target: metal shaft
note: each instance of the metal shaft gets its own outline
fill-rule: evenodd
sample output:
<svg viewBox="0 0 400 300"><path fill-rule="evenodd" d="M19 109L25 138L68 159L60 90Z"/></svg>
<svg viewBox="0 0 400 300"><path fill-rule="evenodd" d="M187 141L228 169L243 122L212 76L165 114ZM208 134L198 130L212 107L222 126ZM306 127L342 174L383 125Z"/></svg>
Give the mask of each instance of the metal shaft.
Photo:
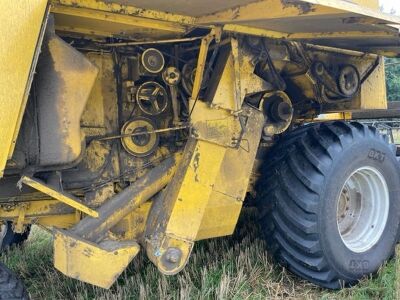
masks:
<svg viewBox="0 0 400 300"><path fill-rule="evenodd" d="M122 219L140 205L148 200L168 184L176 170L177 164L177 155L166 159L159 165L151 170L132 185L122 191L110 199L98 209L99 216L98 218L86 217L74 226L71 230L74 234L78 235L85 239L97 242L103 238L107 231L117 224Z"/></svg>

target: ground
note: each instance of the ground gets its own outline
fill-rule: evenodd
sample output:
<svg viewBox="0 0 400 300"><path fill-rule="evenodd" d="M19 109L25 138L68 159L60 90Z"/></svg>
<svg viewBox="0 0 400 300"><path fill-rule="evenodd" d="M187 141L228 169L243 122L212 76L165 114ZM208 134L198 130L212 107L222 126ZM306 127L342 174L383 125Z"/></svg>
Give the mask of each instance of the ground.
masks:
<svg viewBox="0 0 400 300"><path fill-rule="evenodd" d="M52 263L52 246L51 235L38 227L34 227L29 239L22 248L15 248L1 255L0 259L13 270L23 279L32 299L267 299L287 298L301 299L395 299L396 267L396 260L392 260L382 267L376 276L362 280L357 286L339 291L331 291L319 288L298 278L273 262L266 252L264 241L260 239L259 229L254 222L257 217L254 211L247 208L241 218L239 226L233 236L197 242L189 263L184 270L177 276L162 276L145 256L139 254L110 290L105 290L68 278L53 268ZM400 263L400 259L397 259L397 267Z"/></svg>

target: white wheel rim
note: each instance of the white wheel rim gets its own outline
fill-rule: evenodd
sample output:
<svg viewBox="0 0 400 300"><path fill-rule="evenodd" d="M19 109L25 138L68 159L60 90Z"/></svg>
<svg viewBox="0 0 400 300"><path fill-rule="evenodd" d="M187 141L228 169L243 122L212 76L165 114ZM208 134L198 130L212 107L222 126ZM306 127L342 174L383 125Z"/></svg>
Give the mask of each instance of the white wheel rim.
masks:
<svg viewBox="0 0 400 300"><path fill-rule="evenodd" d="M364 252L372 248L379 240L385 228L387 222L389 210L389 194L386 180L378 170L372 167L362 167L353 172L347 179L343 186L339 197L337 201L337 225L342 240L346 247L352 251L359 253Z"/></svg>

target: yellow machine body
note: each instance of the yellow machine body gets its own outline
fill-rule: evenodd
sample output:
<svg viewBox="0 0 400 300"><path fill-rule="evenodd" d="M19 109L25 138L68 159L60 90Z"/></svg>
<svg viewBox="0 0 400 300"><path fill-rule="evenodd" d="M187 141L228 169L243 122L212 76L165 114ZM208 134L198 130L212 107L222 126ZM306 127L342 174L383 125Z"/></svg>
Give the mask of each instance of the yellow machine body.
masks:
<svg viewBox="0 0 400 300"><path fill-rule="evenodd" d="M0 98L1 107L0 112L0 123L1 133L0 141L2 148L0 155L0 176L2 177L7 160L11 158L18 134L33 77L44 31L47 5L47 0L40 1L29 1L29 3L3 3L1 14L1 24L2 32L0 54L1 67ZM9 15L13 15L12 19Z"/></svg>
<svg viewBox="0 0 400 300"><path fill-rule="evenodd" d="M351 118L351 112L368 109L383 109L387 108L383 59L379 55L400 56L399 17L378 12L378 0L281 0L189 1L180 0L160 1L29 0L23 2L3 3L0 15L0 145L0 189L7 191L0 195L0 221L12 221L17 232L23 232L25 226L34 223L54 230L54 266L68 276L108 289L141 248L163 274L176 274L186 265L195 241L233 234L246 194L251 193L257 174L256 169L260 140L284 132L291 123L315 119L323 112L326 118ZM194 53L190 92L187 96L188 121L172 122L173 107L150 118L145 114L140 115L142 124L155 124L150 146L144 150L151 152L151 159L140 153L132 155L136 148L129 149L129 143L111 143L129 137L137 144L147 143L133 138L140 131L123 132L126 110L136 111L141 92L128 75L131 61L143 60L142 48L156 48L167 57L179 62L180 57L163 48L184 43L186 52ZM287 50L307 53L310 59L333 65L339 61L354 67L363 79L358 90L344 101L320 103L320 111L314 106L301 108L301 117L290 116L271 124L264 108L275 100L288 105L292 112L291 95L274 91L273 85L280 81L276 73L296 69ZM29 111L28 96L38 97L38 116L49 124L38 130L40 149L25 153L21 125L25 111ZM246 46L244 40L268 43L269 59L276 66L275 79L268 82L255 71L255 60L262 59ZM310 70L292 76L290 86L300 90L306 99L314 99L317 82ZM165 84L151 95L143 96L146 101L163 91L173 97L177 86L163 78ZM51 81L43 71L54 67L54 90L42 83ZM152 82L160 79L142 66L137 71L145 78L150 77ZM209 67L215 49L222 51L211 71ZM30 164L26 162L34 151L36 155ZM203 87L206 76L210 77L209 86ZM271 65L264 64L264 70L271 72ZM176 138L173 133L188 130ZM61 48L53 48L54 38ZM23 192L14 190L17 183ZM168 134L160 140L154 136ZM53 63L46 65L45 56ZM48 12L52 20L47 23ZM124 56L129 50L135 53ZM257 101L254 95L261 95Z"/></svg>

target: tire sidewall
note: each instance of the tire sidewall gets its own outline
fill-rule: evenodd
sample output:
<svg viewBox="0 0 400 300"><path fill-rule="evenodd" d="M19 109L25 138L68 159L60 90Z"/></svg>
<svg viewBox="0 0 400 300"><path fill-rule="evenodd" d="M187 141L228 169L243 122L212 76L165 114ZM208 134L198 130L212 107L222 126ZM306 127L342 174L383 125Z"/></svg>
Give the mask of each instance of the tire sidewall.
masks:
<svg viewBox="0 0 400 300"><path fill-rule="evenodd" d="M335 149L336 154L328 171L323 189L320 194L322 199L320 208L319 231L321 235L321 243L322 249L329 262L331 267L337 271L343 278L347 278L350 282L358 279L366 274L376 272L383 263L388 258L393 254L396 243L399 230L400 216L400 195L399 191L400 177L400 173L397 160L390 148L387 144L376 137L372 138L365 137L354 140L342 149ZM354 171L362 167L372 167L378 170L384 176L389 192L389 210L387 222L380 238L374 246L365 252L359 253L354 252L347 248L340 236L337 224L337 200L345 182Z"/></svg>

